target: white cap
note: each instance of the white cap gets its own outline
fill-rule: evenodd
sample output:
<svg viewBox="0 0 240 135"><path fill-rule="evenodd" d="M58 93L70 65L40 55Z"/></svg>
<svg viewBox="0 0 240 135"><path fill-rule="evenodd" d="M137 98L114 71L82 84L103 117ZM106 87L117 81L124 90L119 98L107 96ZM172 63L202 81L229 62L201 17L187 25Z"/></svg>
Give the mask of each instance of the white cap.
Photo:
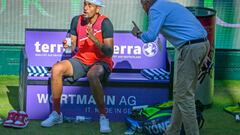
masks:
<svg viewBox="0 0 240 135"><path fill-rule="evenodd" d="M84 0L95 5L102 7L104 7L103 0Z"/></svg>

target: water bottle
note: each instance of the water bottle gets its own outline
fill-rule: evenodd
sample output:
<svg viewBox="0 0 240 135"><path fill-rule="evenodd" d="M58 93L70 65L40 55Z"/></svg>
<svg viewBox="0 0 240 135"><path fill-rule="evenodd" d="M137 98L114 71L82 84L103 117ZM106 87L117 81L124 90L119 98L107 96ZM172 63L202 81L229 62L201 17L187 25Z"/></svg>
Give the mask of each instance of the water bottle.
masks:
<svg viewBox="0 0 240 135"><path fill-rule="evenodd" d="M3 122L3 119L1 117L0 120L0 126Z"/></svg>
<svg viewBox="0 0 240 135"><path fill-rule="evenodd" d="M73 123L77 120L73 117L70 117L64 116L63 119L64 122L71 123Z"/></svg>
<svg viewBox="0 0 240 135"><path fill-rule="evenodd" d="M238 122L240 122L240 114L236 114L235 116L235 120Z"/></svg>
<svg viewBox="0 0 240 135"><path fill-rule="evenodd" d="M89 122L93 119L91 117L83 116L76 116L76 121L79 122Z"/></svg>
<svg viewBox="0 0 240 135"><path fill-rule="evenodd" d="M65 122L70 123L77 123L84 122L88 122L92 121L92 118L90 117L82 116L70 117L64 116L64 118L63 118Z"/></svg>
<svg viewBox="0 0 240 135"><path fill-rule="evenodd" d="M69 46L65 49L65 53L68 54L72 53L72 44L70 34L70 30L68 30L65 40L66 40L66 44Z"/></svg>

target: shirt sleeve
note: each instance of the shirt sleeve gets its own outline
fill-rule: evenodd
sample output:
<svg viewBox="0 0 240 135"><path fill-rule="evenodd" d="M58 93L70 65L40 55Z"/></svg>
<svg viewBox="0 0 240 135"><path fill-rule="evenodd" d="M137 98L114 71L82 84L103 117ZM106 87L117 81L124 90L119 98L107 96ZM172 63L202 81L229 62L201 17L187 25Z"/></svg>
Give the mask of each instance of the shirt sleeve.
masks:
<svg viewBox="0 0 240 135"><path fill-rule="evenodd" d="M103 36L103 38L113 38L113 32L114 34L113 26L112 22L107 18L105 18L102 22L102 27L101 28Z"/></svg>
<svg viewBox="0 0 240 135"><path fill-rule="evenodd" d="M155 41L165 20L166 16L164 13L162 13L156 9L151 9L149 10L148 21L149 19L148 29L147 31L142 33L140 36L141 40L145 43L151 42Z"/></svg>
<svg viewBox="0 0 240 135"><path fill-rule="evenodd" d="M77 31L76 31L78 23L79 17L80 16L76 16L72 19L70 29L70 34L77 36Z"/></svg>

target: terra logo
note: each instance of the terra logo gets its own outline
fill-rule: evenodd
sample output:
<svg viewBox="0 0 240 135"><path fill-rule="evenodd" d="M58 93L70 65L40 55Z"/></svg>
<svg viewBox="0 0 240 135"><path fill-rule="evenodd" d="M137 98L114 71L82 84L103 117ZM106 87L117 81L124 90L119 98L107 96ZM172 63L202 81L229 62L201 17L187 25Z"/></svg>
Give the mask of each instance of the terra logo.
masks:
<svg viewBox="0 0 240 135"><path fill-rule="evenodd" d="M158 46L156 42L150 42L152 43L147 43L142 46L142 51L144 55L148 57L152 57L156 55L158 52Z"/></svg>

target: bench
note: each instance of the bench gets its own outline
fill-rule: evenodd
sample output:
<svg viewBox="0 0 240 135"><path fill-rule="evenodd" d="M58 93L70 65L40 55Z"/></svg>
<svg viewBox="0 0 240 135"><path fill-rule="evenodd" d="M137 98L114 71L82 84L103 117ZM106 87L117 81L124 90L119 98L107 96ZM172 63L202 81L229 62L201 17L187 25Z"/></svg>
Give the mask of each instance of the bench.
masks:
<svg viewBox="0 0 240 135"><path fill-rule="evenodd" d="M140 74L140 70L147 68L162 68L170 71L170 65L168 60L165 46L166 42L162 36L159 36L160 41L148 44L144 44L139 40L131 35L131 33L125 32L114 32L114 56L113 54L114 65L113 74L112 72L107 81L103 84L105 96L105 101L107 109L107 114L111 121L124 121L126 116L130 113L132 107L142 105L160 103L167 101L170 97L170 91L171 81L170 79L160 80L149 80ZM25 110L28 114L30 119L43 119L47 117L51 110L51 98L50 77L46 76L44 77L28 76L27 66L41 66L50 67L58 61L69 58L68 54L63 53L64 51L62 47L61 41L65 38L66 30L57 30L49 29L45 30L39 29L26 29L25 38L25 49L21 57L21 66L19 90L19 101L21 110ZM70 116L83 115L92 117L94 119L98 119L98 112L93 97L89 88L87 77L83 77L73 83L64 80L63 85L63 94L61 100L61 110L65 116Z"/></svg>

